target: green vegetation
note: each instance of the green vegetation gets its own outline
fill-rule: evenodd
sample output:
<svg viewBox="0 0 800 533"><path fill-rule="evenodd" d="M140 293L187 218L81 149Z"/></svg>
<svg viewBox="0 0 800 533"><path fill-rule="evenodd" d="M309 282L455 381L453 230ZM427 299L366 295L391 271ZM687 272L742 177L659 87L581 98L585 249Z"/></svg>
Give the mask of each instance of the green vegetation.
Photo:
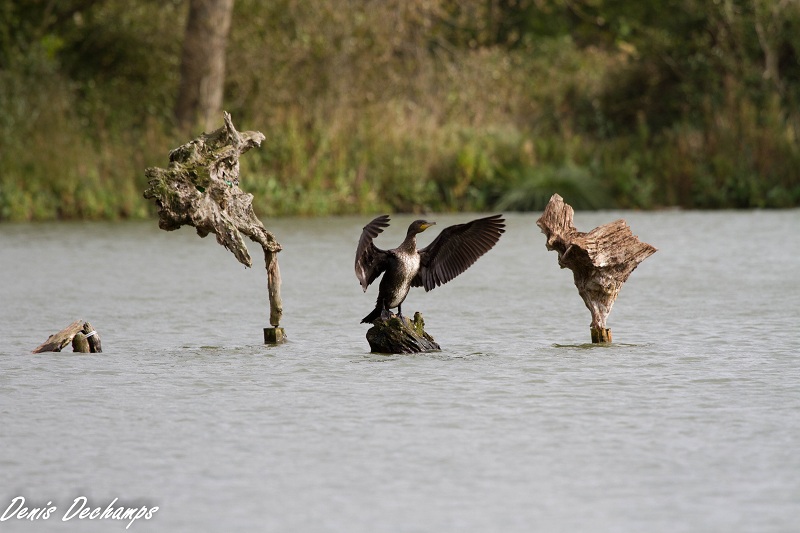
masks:
<svg viewBox="0 0 800 533"><path fill-rule="evenodd" d="M378 211L539 210L554 191L578 208L713 208L788 207L800 205L800 3L788 0L395 0L385 2L322 0L236 0L229 44L224 106L240 130L261 130L268 140L241 160L243 188L255 195L254 207L260 216L374 213ZM174 125L173 110L180 74L179 61L188 2L176 0L32 0L0 6L0 220L144 218L155 210L143 197L145 167L168 165L168 152L200 132L180 133Z"/></svg>

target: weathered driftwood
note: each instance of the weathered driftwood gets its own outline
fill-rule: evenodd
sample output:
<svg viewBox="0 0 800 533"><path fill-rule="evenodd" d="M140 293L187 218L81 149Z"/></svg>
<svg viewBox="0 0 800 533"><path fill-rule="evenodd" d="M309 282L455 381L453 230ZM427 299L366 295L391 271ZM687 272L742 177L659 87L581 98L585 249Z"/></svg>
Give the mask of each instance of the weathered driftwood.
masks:
<svg viewBox="0 0 800 533"><path fill-rule="evenodd" d="M277 257L277 252L267 252L265 248L265 260L268 278L268 293L270 304L270 324L276 329L278 328L282 314L282 301L280 295L281 277Z"/></svg>
<svg viewBox="0 0 800 533"><path fill-rule="evenodd" d="M243 240L242 233L261 245L264 250L270 308L270 324L277 328L282 317L282 303L280 295L280 274L277 257L281 247L273 235L267 231L252 209L252 195L239 189L239 156L265 139L262 133L253 131L237 132L227 111L224 115L224 126L210 133L206 133L171 152L168 169L148 168L145 172L150 184L143 194L146 199L155 199L158 207L160 228L169 231L188 225L195 227L200 238L214 232L217 242L234 254L238 261L248 267L252 267L252 261Z"/></svg>
<svg viewBox="0 0 800 533"><path fill-rule="evenodd" d="M73 352L94 353L98 353L102 352L101 344L99 335L89 323L79 319L57 333L49 336L47 340L41 345L34 349L32 353L53 352L59 352L72 342Z"/></svg>
<svg viewBox="0 0 800 533"><path fill-rule="evenodd" d="M96 332L89 322L84 322L82 332L88 340L90 348L91 353L101 353L102 349L100 337L99 333Z"/></svg>
<svg viewBox="0 0 800 533"><path fill-rule="evenodd" d="M424 331L424 321L420 313L416 311L413 322L405 317L403 322L396 314L387 319L378 319L373 322L373 326L367 331L366 337L372 352L377 353L389 353L393 354L404 353L413 353L437 351L441 348L430 335Z"/></svg>
<svg viewBox="0 0 800 533"><path fill-rule="evenodd" d="M557 251L559 266L573 271L575 285L592 316L591 335L593 343L611 342L611 332L606 325L606 320L621 287L638 264L657 251L655 247L640 241L622 219L600 226L587 233L578 231L573 224L574 210L557 194L553 194L537 224L547 238L546 249Z"/></svg>

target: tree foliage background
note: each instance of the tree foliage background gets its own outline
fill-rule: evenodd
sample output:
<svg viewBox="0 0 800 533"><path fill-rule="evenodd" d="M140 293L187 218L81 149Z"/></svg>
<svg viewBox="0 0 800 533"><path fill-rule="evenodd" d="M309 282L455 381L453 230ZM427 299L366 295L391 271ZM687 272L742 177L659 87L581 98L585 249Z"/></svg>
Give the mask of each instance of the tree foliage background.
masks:
<svg viewBox="0 0 800 533"><path fill-rule="evenodd" d="M256 195L255 206L261 216L435 210L540 209L554 191L578 208L655 208L786 207L800 205L800 0L277 0L236 0L228 45L224 104L238 128L263 131L268 140L242 160L243 187ZM146 166L166 166L168 151L190 139L175 126L174 111L188 2L177 0L29 0L0 6L0 220L142 217L153 210L141 197Z"/></svg>

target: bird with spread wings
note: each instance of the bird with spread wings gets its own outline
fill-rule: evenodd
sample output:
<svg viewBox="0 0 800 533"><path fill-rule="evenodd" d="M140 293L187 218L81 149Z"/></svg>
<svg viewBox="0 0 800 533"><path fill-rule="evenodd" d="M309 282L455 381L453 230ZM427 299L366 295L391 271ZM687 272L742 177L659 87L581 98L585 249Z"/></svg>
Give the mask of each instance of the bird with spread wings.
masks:
<svg viewBox="0 0 800 533"><path fill-rule="evenodd" d="M384 250L374 246L373 241L389 224L389 215L380 215L364 227L356 249L355 266L356 275L365 293L368 286L382 274L375 309L360 322L369 324L379 318L385 319L391 314L389 309L398 308L398 315L402 318L401 306L411 287L423 287L426 292L450 281L463 272L496 244L505 229L505 222L501 215L494 215L447 227L427 246L418 250L416 246L416 236L436 223L418 219L409 226L405 240L396 248Z"/></svg>

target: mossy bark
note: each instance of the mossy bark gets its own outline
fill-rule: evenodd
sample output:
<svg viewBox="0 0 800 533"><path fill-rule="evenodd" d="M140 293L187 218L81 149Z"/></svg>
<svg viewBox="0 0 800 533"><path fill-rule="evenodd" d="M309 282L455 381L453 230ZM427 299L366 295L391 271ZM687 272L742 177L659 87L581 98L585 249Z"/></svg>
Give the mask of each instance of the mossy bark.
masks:
<svg viewBox="0 0 800 533"><path fill-rule="evenodd" d="M252 261L243 239L242 234L261 245L264 251L267 274L267 285L270 308L270 325L279 327L283 312L280 294L280 273L276 255L282 249L272 233L268 232L255 214L252 207L253 196L239 189L239 156L251 148L259 145L265 138L261 132L237 132L228 113L224 113L224 126L210 133L206 133L171 152L169 168L149 168L144 171L150 183L143 197L156 200L159 217L159 227L167 231L175 230L185 225L194 226L200 238L215 233L217 242L232 252L238 261L248 267L252 267Z"/></svg>
<svg viewBox="0 0 800 533"><path fill-rule="evenodd" d="M269 328L264 328L264 344L272 344L274 345L279 344L286 342L287 338L285 334L284 328L280 327L273 327Z"/></svg>
<svg viewBox="0 0 800 533"><path fill-rule="evenodd" d="M387 319L377 319L365 335L373 353L385 353L390 354L427 352L440 350L440 346L435 341L424 329L424 321L421 314L416 311L413 322L405 317L402 321L396 314Z"/></svg>
<svg viewBox="0 0 800 533"><path fill-rule="evenodd" d="M90 353L90 349L87 337L82 332L78 332L72 339L73 352Z"/></svg>

